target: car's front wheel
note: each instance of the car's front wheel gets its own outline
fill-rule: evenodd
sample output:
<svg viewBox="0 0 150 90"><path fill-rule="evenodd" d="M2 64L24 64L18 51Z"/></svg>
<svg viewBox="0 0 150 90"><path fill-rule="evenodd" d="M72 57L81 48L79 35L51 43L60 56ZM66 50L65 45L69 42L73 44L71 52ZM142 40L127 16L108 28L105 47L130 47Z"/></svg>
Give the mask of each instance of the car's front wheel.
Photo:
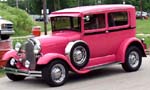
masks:
<svg viewBox="0 0 150 90"><path fill-rule="evenodd" d="M42 72L42 76L44 80L45 80L47 84L53 87L60 86L64 84L67 80L68 76L68 68L66 64L67 63L62 62L64 61L57 60L55 61L54 61L49 64L45 67L44 68Z"/></svg>
<svg viewBox="0 0 150 90"><path fill-rule="evenodd" d="M26 76L18 75L13 74L9 73L6 73L6 75L10 80L15 81L19 81L24 80ZM12 68L16 69L16 67L11 65L9 60L6 65L7 68Z"/></svg>
<svg viewBox="0 0 150 90"><path fill-rule="evenodd" d="M122 64L123 69L128 72L136 71L140 68L142 61L142 57L141 52L139 48L135 46L131 46L127 49L125 59L125 63Z"/></svg>

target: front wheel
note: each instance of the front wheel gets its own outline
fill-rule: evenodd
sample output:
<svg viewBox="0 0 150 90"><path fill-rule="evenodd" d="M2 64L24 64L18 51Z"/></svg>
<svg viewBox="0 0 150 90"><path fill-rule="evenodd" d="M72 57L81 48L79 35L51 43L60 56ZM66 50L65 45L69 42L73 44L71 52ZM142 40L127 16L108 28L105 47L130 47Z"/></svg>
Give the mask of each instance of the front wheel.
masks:
<svg viewBox="0 0 150 90"><path fill-rule="evenodd" d="M128 72L136 71L140 68L142 61L142 57L141 52L138 47L134 46L131 46L127 49L125 59L125 63L122 64L123 69Z"/></svg>
<svg viewBox="0 0 150 90"><path fill-rule="evenodd" d="M26 76L18 75L13 74L9 73L6 73L6 75L10 80L15 81L19 81L24 80ZM6 65L6 67L11 68L17 69L16 68L15 66L11 66L10 63L10 61L8 61Z"/></svg>
<svg viewBox="0 0 150 90"><path fill-rule="evenodd" d="M55 60L57 61L54 61L49 64L43 69L42 74L43 79L45 80L47 84L53 87L60 86L64 84L67 80L68 76L68 68L66 64L66 63L63 62L59 60Z"/></svg>

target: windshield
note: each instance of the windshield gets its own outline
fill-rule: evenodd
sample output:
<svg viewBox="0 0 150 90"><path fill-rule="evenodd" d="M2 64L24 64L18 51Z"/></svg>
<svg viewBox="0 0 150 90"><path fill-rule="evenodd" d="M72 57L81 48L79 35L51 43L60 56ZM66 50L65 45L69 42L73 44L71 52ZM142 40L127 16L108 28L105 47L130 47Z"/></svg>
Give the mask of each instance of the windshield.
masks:
<svg viewBox="0 0 150 90"><path fill-rule="evenodd" d="M80 20L82 20L78 17L72 17L64 16L60 16L58 17L51 17L52 31L57 31L66 30L79 31L77 32L81 31L80 28L81 30Z"/></svg>

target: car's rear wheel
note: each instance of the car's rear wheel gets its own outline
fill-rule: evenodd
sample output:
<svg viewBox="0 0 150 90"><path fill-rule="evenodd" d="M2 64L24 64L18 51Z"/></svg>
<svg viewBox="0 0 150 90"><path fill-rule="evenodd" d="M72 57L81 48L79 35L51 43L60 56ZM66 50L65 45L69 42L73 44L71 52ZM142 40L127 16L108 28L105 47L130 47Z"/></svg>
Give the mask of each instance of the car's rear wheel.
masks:
<svg viewBox="0 0 150 90"><path fill-rule="evenodd" d="M79 43L81 42L77 43L72 47L70 54L70 58L73 65L78 69L80 69L86 66L89 61L90 54L89 53L89 49L87 45L83 43Z"/></svg>
<svg viewBox="0 0 150 90"><path fill-rule="evenodd" d="M45 80L47 84L53 87L60 86L64 84L67 80L68 76L68 68L66 64L67 63L62 62L64 61L57 60L55 61L54 61L49 64L45 67L44 68L42 72L42 76L44 80Z"/></svg>
<svg viewBox="0 0 150 90"><path fill-rule="evenodd" d="M1 40L5 40L9 39L10 36L8 35L1 35L0 38L1 36Z"/></svg>
<svg viewBox="0 0 150 90"><path fill-rule="evenodd" d="M142 61L142 57L141 52L139 48L135 46L131 46L127 49L125 59L125 63L122 64L123 69L128 72L136 71L140 68Z"/></svg>
<svg viewBox="0 0 150 90"><path fill-rule="evenodd" d="M13 74L9 73L6 73L6 75L10 80L15 81L19 81L24 80L26 76L18 75ZM16 68L16 67L11 65L9 60L6 65L6 67L11 68L17 69Z"/></svg>

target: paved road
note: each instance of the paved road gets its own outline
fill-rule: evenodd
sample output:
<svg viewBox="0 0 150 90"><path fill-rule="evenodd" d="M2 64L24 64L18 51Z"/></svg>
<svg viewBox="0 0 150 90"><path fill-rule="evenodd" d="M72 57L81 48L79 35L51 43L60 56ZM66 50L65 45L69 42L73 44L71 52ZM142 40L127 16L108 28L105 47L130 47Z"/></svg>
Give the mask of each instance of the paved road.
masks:
<svg viewBox="0 0 150 90"><path fill-rule="evenodd" d="M0 90L150 90L150 56L146 58L144 58L143 64L140 70L136 72L130 73L128 73L124 72L120 66L121 65L116 65L107 67L100 70L94 71L90 73L85 75L81 75L71 74L67 84L64 85L64 86L52 88L45 84L43 80L39 79L31 78L27 78L26 80L18 82L13 82L8 79L5 77L0 79Z"/></svg>

